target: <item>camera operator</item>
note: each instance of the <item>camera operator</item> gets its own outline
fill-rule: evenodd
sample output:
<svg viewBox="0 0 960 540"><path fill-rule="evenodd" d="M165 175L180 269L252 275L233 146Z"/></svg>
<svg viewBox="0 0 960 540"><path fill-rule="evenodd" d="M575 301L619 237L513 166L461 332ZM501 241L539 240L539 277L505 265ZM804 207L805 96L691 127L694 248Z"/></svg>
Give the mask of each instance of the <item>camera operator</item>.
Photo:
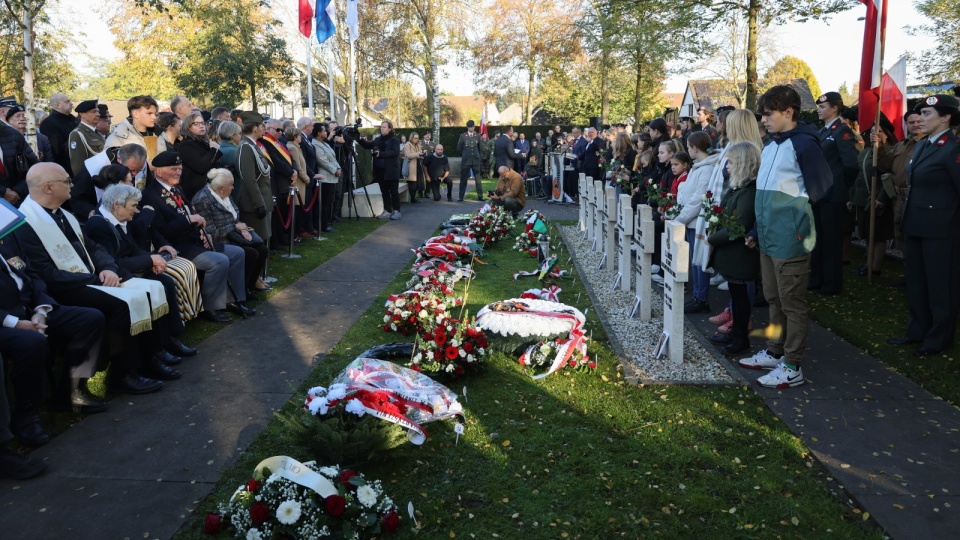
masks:
<svg viewBox="0 0 960 540"><path fill-rule="evenodd" d="M356 141L363 147L371 150L373 155L373 178L380 188L385 212L376 217L383 219L401 220L399 190L399 181L401 174L400 159L400 144L398 139L394 136L392 123L388 121L382 121L380 129L380 136L373 140L360 139Z"/></svg>
<svg viewBox="0 0 960 540"><path fill-rule="evenodd" d="M348 142L343 135L343 128L335 121L329 121L327 125L328 143L333 148L334 154L342 172L335 187L332 200L333 214L331 224L341 221L344 194L353 187L352 168L350 164L350 157L353 152L352 140Z"/></svg>

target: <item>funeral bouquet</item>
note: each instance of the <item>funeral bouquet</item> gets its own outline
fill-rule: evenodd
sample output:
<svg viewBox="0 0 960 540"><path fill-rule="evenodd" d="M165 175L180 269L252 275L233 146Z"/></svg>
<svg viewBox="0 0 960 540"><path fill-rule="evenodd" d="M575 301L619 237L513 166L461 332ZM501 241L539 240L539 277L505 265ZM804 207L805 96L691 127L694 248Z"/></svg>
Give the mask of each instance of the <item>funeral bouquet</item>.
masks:
<svg viewBox="0 0 960 540"><path fill-rule="evenodd" d="M395 532L400 525L400 518L392 499L385 495L381 481L367 479L355 471L332 466L322 467L311 461L302 463L285 456L276 456L261 462L248 482L240 486L226 503L220 505L219 512L207 514L204 527L206 534L214 534L226 530L245 540L264 540L278 538L302 540L321 538L342 538L357 539Z"/></svg>
<svg viewBox="0 0 960 540"><path fill-rule="evenodd" d="M722 206L713 203L713 193L708 190L701 199L701 216L705 219L708 234L721 230L726 230L730 240L742 238L746 235L746 230L737 218L737 213L736 209L732 214L725 213Z"/></svg>
<svg viewBox="0 0 960 540"><path fill-rule="evenodd" d="M418 335L417 346L411 361L411 368L418 371L457 376L464 374L467 369L475 367L486 353L488 342L484 331L476 326L472 318L468 316L463 320L451 319L440 320L438 324Z"/></svg>
<svg viewBox="0 0 960 540"><path fill-rule="evenodd" d="M455 306L462 304L462 298L452 296L452 290L444 286L444 288L427 288L419 290L411 290L398 294L389 296L385 306L382 330L386 332L397 332L405 336L415 334L433 326L447 317L449 310Z"/></svg>
<svg viewBox="0 0 960 540"><path fill-rule="evenodd" d="M568 347L568 341L558 338L552 341L542 341L529 347L519 358L520 365L527 367L535 374L547 372L552 368L558 357L566 358L560 363L558 368L568 367L580 371L589 371L597 368L597 364L586 353L586 347L573 346L567 355L563 349Z"/></svg>
<svg viewBox="0 0 960 540"><path fill-rule="evenodd" d="M501 207L493 206L488 205L481 209L470 221L468 228L474 235L478 242L482 244L488 244L497 242L508 234L514 223L514 220L510 213Z"/></svg>
<svg viewBox="0 0 960 540"><path fill-rule="evenodd" d="M536 256L537 252L538 239L539 234L531 230L521 232L517 237L513 249L516 251L534 256Z"/></svg>

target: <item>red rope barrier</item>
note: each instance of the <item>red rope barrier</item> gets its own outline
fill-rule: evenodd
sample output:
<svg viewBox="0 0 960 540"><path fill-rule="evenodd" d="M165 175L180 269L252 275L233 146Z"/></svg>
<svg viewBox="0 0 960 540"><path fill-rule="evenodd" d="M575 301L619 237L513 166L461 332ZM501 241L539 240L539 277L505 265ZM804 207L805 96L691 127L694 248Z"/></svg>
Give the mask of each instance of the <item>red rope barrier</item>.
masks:
<svg viewBox="0 0 960 540"><path fill-rule="evenodd" d="M303 212L310 212L314 206L317 202L319 197L320 187L319 185L315 185L314 195L309 206L303 208ZM299 197L299 192L298 195ZM301 203L302 205L302 200Z"/></svg>
<svg viewBox="0 0 960 540"><path fill-rule="evenodd" d="M292 222L293 215L292 200L292 195L288 194L288 198L287 203L289 210L289 212L286 220L285 221L278 206L279 205L275 206L275 211L279 219L284 230L289 230L291 226Z"/></svg>

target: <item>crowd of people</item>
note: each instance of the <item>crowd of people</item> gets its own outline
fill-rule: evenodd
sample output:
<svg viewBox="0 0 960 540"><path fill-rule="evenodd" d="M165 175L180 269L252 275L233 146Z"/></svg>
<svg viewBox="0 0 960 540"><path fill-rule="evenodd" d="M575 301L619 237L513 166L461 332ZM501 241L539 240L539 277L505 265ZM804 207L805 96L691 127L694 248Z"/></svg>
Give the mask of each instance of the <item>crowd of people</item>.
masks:
<svg viewBox="0 0 960 540"><path fill-rule="evenodd" d="M75 104L64 94L54 94L47 114L39 116L37 153L26 143L25 109L12 98L0 98L0 195L26 217L26 223L1 239L0 327L0 477L27 478L43 472L44 463L11 451L4 443L13 438L34 447L49 441L39 416L45 382L52 382L53 400L86 415L106 410L109 403L88 391L87 380L105 363L110 393L152 393L183 374L175 367L198 351L180 341L188 321L198 318L222 324L257 314L245 301L271 288L264 280L268 255L285 244L333 232L352 184L353 141L371 150L373 177L383 196L381 219L401 219L400 183L405 181L411 204L426 199L454 201L454 185L448 157L429 131L400 140L387 120L373 139L362 138L331 121L272 119L255 112L220 108L203 112L181 95L163 112L151 96L136 96L127 101L128 117L113 126L108 109L94 100ZM751 309L757 302L767 302L774 331L765 348L738 362L742 367L771 370L756 381L765 387L786 388L801 385L807 326L807 291L840 295L853 232L874 239L873 257L854 274L881 274L888 242L902 249L906 258L909 317L906 332L889 343L916 344L919 356L937 354L952 346L960 300L960 110L956 96L932 95L902 117L909 136L898 142L890 120L861 133L855 117L834 91L817 98L821 130L799 120L800 97L791 86L774 86L758 99L757 112L727 107L680 119L680 128L658 117L631 134L624 125L549 130L529 140L508 126L494 133L492 141L470 121L456 143L460 158L458 202L473 181L478 198L519 215L529 195L577 202L579 173L630 193L633 207L644 202L655 207L659 233L668 219L685 224L691 248L691 297L684 310L694 313L709 311L710 282L724 281L730 297L728 307L710 319L720 326L714 338L728 356L750 351ZM61 373L36 359L57 357ZM495 189L483 192L485 177L497 178ZM653 280L662 283L662 269L656 266ZM873 146L878 143L877 170L873 166ZM13 389L12 406L3 391ZM873 196L875 171L881 179Z"/></svg>

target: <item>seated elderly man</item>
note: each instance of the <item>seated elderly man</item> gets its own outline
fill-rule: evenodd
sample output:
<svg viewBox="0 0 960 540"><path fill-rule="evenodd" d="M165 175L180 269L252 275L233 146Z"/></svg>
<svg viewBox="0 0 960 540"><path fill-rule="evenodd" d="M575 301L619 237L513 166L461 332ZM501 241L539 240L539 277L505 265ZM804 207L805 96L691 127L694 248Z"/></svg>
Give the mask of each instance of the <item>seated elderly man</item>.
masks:
<svg viewBox="0 0 960 540"><path fill-rule="evenodd" d="M93 214L99 205L99 201L103 190L96 187L91 175L85 167L80 172L73 175L73 186L71 190L71 198L65 206L70 210L79 221L84 222ZM140 145L131 143L120 147L113 162L124 165L128 168L132 177L136 178L146 165L147 155L146 149ZM110 149L110 155L115 150Z"/></svg>
<svg viewBox="0 0 960 540"><path fill-rule="evenodd" d="M523 180L518 173L505 166L501 166L498 170L499 174L499 179L495 191L489 195L494 205L503 207L510 212L516 218L525 205L525 188Z"/></svg>
<svg viewBox="0 0 960 540"><path fill-rule="evenodd" d="M88 308L63 306L47 294L44 282L34 277L25 263L10 246L0 241L0 353L3 357L6 375L14 391L16 407L12 422L0 413L0 441L4 440L4 431L10 430L23 444L36 447L47 443L49 439L40 422L39 414L47 363L53 360L50 356L51 351L64 346L71 387L71 404L79 412L87 414L105 411L108 403L92 396L87 392L86 381L95 374L101 338L105 327L104 317L98 310ZM6 399L0 399L0 407L8 406ZM0 477L4 476L2 461L0 457Z"/></svg>
<svg viewBox="0 0 960 540"><path fill-rule="evenodd" d="M121 283L116 262L101 246L85 238L75 217L60 207L70 196L71 178L61 166L51 163L41 163L32 167L26 177L29 194L20 207L28 222L14 231L13 236L18 253L46 284L50 295L62 304L95 308L106 318L107 332L106 345L110 362L108 386L112 392L137 394L158 391L164 385L156 379L172 380L181 376L179 372L165 365L180 360L161 350L161 333L153 330L152 320L165 313L168 307L164 300L162 287L150 281L133 279ZM152 377L147 378L137 373L138 369Z"/></svg>
<svg viewBox="0 0 960 540"><path fill-rule="evenodd" d="M161 253L151 254L139 246L132 229L138 226L142 227L141 236L145 233L146 223L133 221L134 216L139 212L138 203L142 197L141 192L133 186L124 184L115 184L108 187L103 194L100 206L83 227L88 238L103 247L117 263L118 273L122 280L138 277L157 280L162 284L170 311L162 318L164 328L162 345L166 351L178 357L193 356L197 353L196 349L188 347L178 340L185 330L179 310L176 281L165 273L167 262Z"/></svg>
<svg viewBox="0 0 960 540"><path fill-rule="evenodd" d="M156 178L145 187L141 204L152 206L156 214L153 221L154 232L166 239L162 244L172 246L180 255L192 261L197 269L205 273L201 287L203 301L206 309L200 316L214 322L229 323L233 320L222 310L226 309L244 316L254 315L256 311L246 306L246 289L244 283L244 250L237 246L217 243L205 233L206 219L194 212L179 185L183 162L176 151L163 151L151 161ZM234 300L228 304L228 288Z"/></svg>

